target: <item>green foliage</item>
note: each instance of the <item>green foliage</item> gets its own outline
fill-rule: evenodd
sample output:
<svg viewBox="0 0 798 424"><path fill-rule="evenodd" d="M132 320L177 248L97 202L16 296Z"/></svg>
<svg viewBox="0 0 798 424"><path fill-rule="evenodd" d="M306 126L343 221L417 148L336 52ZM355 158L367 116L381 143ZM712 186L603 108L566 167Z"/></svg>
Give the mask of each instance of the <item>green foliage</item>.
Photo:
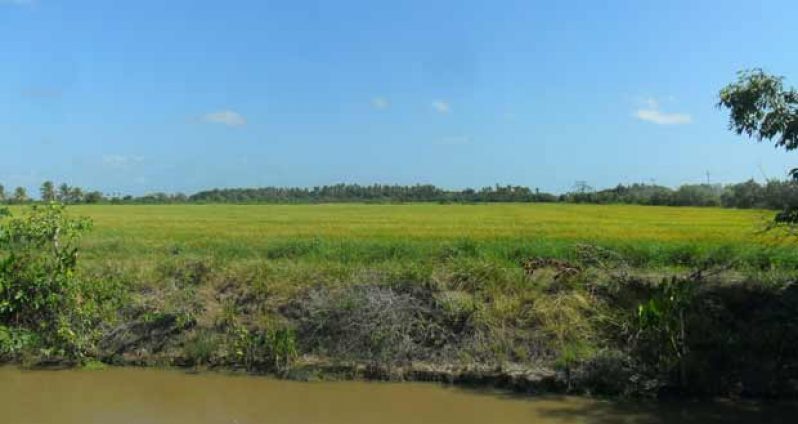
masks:
<svg viewBox="0 0 798 424"><path fill-rule="evenodd" d="M27 190L23 187L17 187L14 191L13 199L12 199L14 203L21 204L27 202L29 199L27 194Z"/></svg>
<svg viewBox="0 0 798 424"><path fill-rule="evenodd" d="M595 345L598 341L598 325L602 312L602 305L580 289L573 289L537 297L532 308L534 321L545 338L547 346L554 349L557 355L556 365L570 372L570 368L575 364L591 355L595 349Z"/></svg>
<svg viewBox="0 0 798 424"><path fill-rule="evenodd" d="M42 201L46 202L50 202L55 201L56 197L54 182L50 181L45 181L40 188L40 193Z"/></svg>
<svg viewBox="0 0 798 424"><path fill-rule="evenodd" d="M596 191L584 181L577 182L573 191L558 196L521 186L490 186L477 190L448 191L431 185L402 186L396 185L340 185L306 188L265 187L201 191L190 196L180 193L153 193L138 197L116 195L107 199L100 191L88 191L62 183L57 190L52 182L46 180L40 188L42 202L56 201L66 204L96 204L101 203L126 204L235 203L305 204L310 203L382 203L435 202L441 204L504 203L554 203L633 204L671 206L719 206L739 208L757 208L780 209L786 200L798 198L798 187L788 182L772 180L764 186L751 181L738 184L685 184L674 189L654 184L636 183L628 185L620 184L614 187ZM304 249L313 246L285 245L270 252L275 255L292 254L294 248ZM10 201L14 203L24 203L30 200L23 188L19 188ZM3 191L0 184L0 202L7 200Z"/></svg>
<svg viewBox="0 0 798 424"><path fill-rule="evenodd" d="M788 151L798 148L798 92L793 88L786 89L783 84L783 78L767 74L760 69L740 71L737 81L720 90L718 107L729 109L730 115L729 127L738 134L745 134L760 141L766 140L774 142L777 147L782 147ZM798 203L790 203L775 218L776 223L798 224ZM798 167L789 171L794 180L798 180Z"/></svg>
<svg viewBox="0 0 798 424"><path fill-rule="evenodd" d="M233 341L232 345L235 361L251 371L266 368L278 371L287 371L298 355L296 335L292 328L284 326L257 331L251 331L243 325L235 325L232 330Z"/></svg>
<svg viewBox="0 0 798 424"><path fill-rule="evenodd" d="M786 89L783 85L783 78L770 75L759 69L741 71L738 75L738 80L720 90L718 106L730 110L730 127L738 134L745 134L760 141L767 140L775 140L776 146L784 148L789 151L798 148L798 92L794 88Z"/></svg>
<svg viewBox="0 0 798 424"><path fill-rule="evenodd" d="M281 370L288 369L293 361L298 355L296 335L293 329L287 328L280 328L267 332L267 339L271 349L273 362L276 369Z"/></svg>
<svg viewBox="0 0 798 424"><path fill-rule="evenodd" d="M195 333L193 337L187 341L183 347L183 352L188 359L195 365L208 365L213 361L220 348L222 341L218 334L207 330L203 330Z"/></svg>
<svg viewBox="0 0 798 424"><path fill-rule="evenodd" d="M687 333L687 320L686 315L694 300L697 287L696 282L689 278L685 279L672 277L655 286L649 298L645 302L638 305L637 312L640 345L645 356L649 356L659 369L669 372L674 369L679 369L679 381L683 386L687 384L686 366L685 358L688 352Z"/></svg>
<svg viewBox="0 0 798 424"><path fill-rule="evenodd" d="M7 358L13 358L18 356L36 344L36 339L35 335L24 329L11 328L1 325L0 326L0 360Z"/></svg>
<svg viewBox="0 0 798 424"><path fill-rule="evenodd" d="M447 318L455 320L460 319L466 319L477 310L481 305L472 294L462 291L443 291L435 294L435 300L437 305L444 313Z"/></svg>
<svg viewBox="0 0 798 424"><path fill-rule="evenodd" d="M80 358L91 346L91 336L96 329L97 318L105 307L112 306L114 302L108 302L106 306L98 302L119 298L114 288L103 285L88 285L77 279L75 274L78 255L78 242L81 235L92 226L88 219L67 217L63 206L55 204L43 206L33 206L28 213L19 217L7 217L0 222L0 325L18 334L28 332L36 334L40 339L44 354L73 358Z"/></svg>
<svg viewBox="0 0 798 424"><path fill-rule="evenodd" d="M550 202L558 200L555 195L519 186L488 186L479 190L467 189L460 191L447 191L432 185L418 185L408 186L375 184L366 186L355 184L337 184L312 188L287 187L238 188L230 189L216 189L198 192L183 200L208 203L302 203L341 202ZM170 198L164 195L161 200L169 202ZM141 198L132 200L146 203L145 199Z"/></svg>
<svg viewBox="0 0 798 424"><path fill-rule="evenodd" d="M102 371L107 369L108 365L100 361L95 360L91 359L93 360L88 360L82 364L81 369L85 371Z"/></svg>

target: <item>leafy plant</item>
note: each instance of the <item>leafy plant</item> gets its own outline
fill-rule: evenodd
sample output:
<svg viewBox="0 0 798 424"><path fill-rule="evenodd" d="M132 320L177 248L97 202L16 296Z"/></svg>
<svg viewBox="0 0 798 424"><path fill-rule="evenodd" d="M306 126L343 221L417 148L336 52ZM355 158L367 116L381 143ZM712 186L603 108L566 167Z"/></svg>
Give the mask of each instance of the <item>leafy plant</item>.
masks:
<svg viewBox="0 0 798 424"><path fill-rule="evenodd" d="M242 325L237 325L232 328L233 350L236 360L247 369L253 370L263 368L269 368L279 371L287 370L298 355L296 336L293 329L286 327L261 331L251 331Z"/></svg>
<svg viewBox="0 0 798 424"><path fill-rule="evenodd" d="M683 387L687 384L687 371L685 359L689 351L687 340L687 325L686 314L694 299L697 285L690 278L684 279L673 277L657 285L647 301L638 305L637 312L640 339L656 365L668 371L678 368L679 372L679 380Z"/></svg>
<svg viewBox="0 0 798 424"><path fill-rule="evenodd" d="M76 269L80 236L91 228L91 221L84 218L72 218L67 215L63 205L53 204L34 206L23 217L7 216L0 222L0 325L12 330L11 334L35 333L41 340L43 354L74 358L81 358L90 347L92 335L96 330L97 317L104 305L97 303L99 291L110 288L102 284L93 289L76 278Z"/></svg>
<svg viewBox="0 0 798 424"><path fill-rule="evenodd" d="M10 328L0 325L0 359L16 357L31 346L35 344L36 340L34 335L27 331Z"/></svg>
<svg viewBox="0 0 798 424"><path fill-rule="evenodd" d="M766 140L774 143L776 147L781 147L788 151L798 149L798 89L784 87L783 77L771 75L760 69L740 71L737 81L720 90L718 106L730 110L729 127L738 134L745 134L761 142ZM798 205L790 204L775 217L775 222L794 225L798 223ZM798 180L798 167L790 170L790 175L794 180Z"/></svg>

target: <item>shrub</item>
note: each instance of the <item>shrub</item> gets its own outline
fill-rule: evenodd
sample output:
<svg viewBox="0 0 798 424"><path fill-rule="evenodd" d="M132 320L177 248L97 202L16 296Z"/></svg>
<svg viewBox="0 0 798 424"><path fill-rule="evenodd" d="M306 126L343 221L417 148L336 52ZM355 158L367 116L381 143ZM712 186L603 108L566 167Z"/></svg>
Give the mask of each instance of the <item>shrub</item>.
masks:
<svg viewBox="0 0 798 424"><path fill-rule="evenodd" d="M105 311L114 307L113 302L100 303L104 300L120 298L114 294L108 294L117 288L106 284L90 285L80 281L76 276L79 237L92 226L88 219L68 217L62 205L50 204L43 206L33 206L24 216L16 217L8 215L0 221L0 326L5 327L4 334L21 335L29 332L36 335L43 354L78 359L91 347L92 340L97 330L98 318Z"/></svg>
<svg viewBox="0 0 798 424"><path fill-rule="evenodd" d="M0 360L12 358L16 357L26 350L31 345L35 343L35 336L28 332L23 330L22 331L0 325Z"/></svg>
<svg viewBox="0 0 798 424"><path fill-rule="evenodd" d="M684 278L673 277L664 279L661 283L652 287L650 297L638 306L637 311L638 320L636 345L638 356L648 363L654 365L657 370L662 371L668 374L678 369L678 380L680 385L686 386L687 378L686 358L689 351L687 339L689 309L694 303L700 276Z"/></svg>
<svg viewBox="0 0 798 424"><path fill-rule="evenodd" d="M287 371L298 355L295 332L292 328L288 327L252 331L241 325L232 327L232 346L234 357L237 363L249 370L258 370L267 369L277 371Z"/></svg>

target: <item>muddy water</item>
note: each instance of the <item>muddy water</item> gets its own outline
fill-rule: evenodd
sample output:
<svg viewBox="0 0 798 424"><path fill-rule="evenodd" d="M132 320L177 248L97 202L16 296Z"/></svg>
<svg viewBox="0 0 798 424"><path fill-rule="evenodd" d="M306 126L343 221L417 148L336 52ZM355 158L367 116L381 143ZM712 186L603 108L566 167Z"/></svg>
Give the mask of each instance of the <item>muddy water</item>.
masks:
<svg viewBox="0 0 798 424"><path fill-rule="evenodd" d="M174 371L131 369L111 369L100 371L25 371L7 367L0 369L0 424L107 424L154 424L158 423L181 424L319 423L340 424L373 423L389 424L410 423L460 424L473 423L618 423L737 422L741 423L794 422L798 408L788 404L769 405L753 403L716 403L624 404L569 397L522 397L494 392L477 391L427 384L396 384L359 382L303 383L280 381L267 378L211 374L191 375Z"/></svg>

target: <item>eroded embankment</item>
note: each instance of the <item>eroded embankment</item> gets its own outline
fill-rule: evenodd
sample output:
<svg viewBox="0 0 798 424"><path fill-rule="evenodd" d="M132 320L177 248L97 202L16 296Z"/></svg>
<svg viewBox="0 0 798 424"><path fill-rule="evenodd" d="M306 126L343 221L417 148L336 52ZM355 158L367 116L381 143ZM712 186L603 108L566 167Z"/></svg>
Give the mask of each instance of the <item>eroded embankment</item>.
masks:
<svg viewBox="0 0 798 424"><path fill-rule="evenodd" d="M595 256L580 263L542 262L530 277L521 266L505 267L487 260L449 258L428 266L398 268L365 267L343 273L290 261L265 262L244 267L210 267L205 260L177 257L166 260L146 274L127 273L112 266L94 270L91 279L115 280L132 289L111 319L100 323L96 343L85 357L115 364L232 369L299 379L355 378L433 381L498 386L526 392L559 392L630 396L697 395L792 397L798 393L798 289L786 276L766 281L765 274L747 275L711 269L652 276L630 270L620 259L606 255L599 261ZM572 266L575 271L564 272L562 266ZM130 282L145 275L148 281Z"/></svg>

